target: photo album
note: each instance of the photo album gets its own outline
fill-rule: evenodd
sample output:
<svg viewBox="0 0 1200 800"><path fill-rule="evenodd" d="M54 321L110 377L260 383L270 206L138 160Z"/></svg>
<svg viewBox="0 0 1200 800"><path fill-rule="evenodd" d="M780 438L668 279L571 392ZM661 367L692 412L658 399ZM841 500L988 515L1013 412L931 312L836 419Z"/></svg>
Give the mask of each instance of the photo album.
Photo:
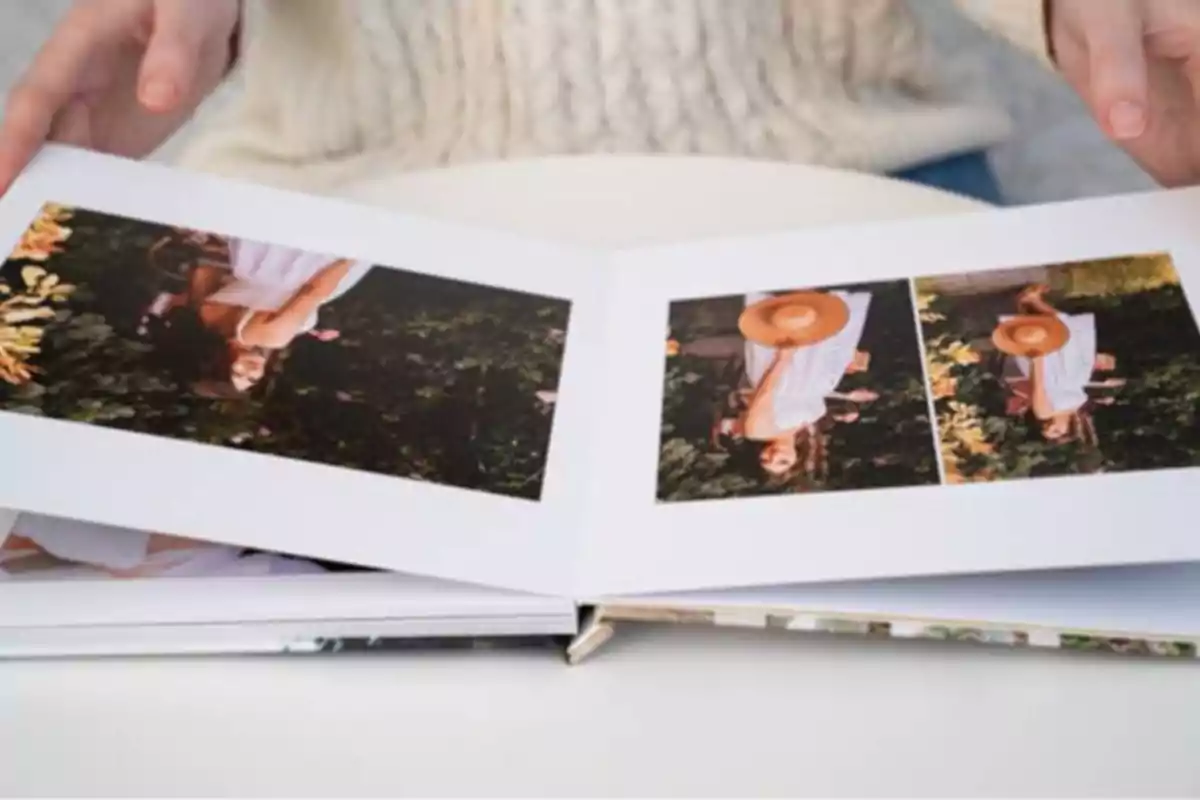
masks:
<svg viewBox="0 0 1200 800"><path fill-rule="evenodd" d="M56 146L45 149L0 202L0 658L165 653L322 652L442 645L566 644L570 661L582 660L627 622L744 626L1198 657L1200 641L1200 478L1200 190L1178 190L932 219L601 251L251 185Z"/></svg>

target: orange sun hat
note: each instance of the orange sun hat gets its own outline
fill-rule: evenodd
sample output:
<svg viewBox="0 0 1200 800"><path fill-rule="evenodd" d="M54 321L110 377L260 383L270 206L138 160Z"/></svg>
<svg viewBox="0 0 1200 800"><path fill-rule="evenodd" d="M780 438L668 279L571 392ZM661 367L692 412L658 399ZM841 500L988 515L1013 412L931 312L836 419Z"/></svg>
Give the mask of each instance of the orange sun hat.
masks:
<svg viewBox="0 0 1200 800"><path fill-rule="evenodd" d="M999 350L1009 355L1033 358L1047 355L1057 351L1065 346L1070 337L1069 329L1058 317L1049 315L1021 315L1001 321L993 333L992 341Z"/></svg>
<svg viewBox="0 0 1200 800"><path fill-rule="evenodd" d="M848 305L837 295L825 292L805 291L786 294L766 299L745 308L738 321L739 330L748 340L770 347L798 347L816 344L834 336L846 326L850 317Z"/></svg>

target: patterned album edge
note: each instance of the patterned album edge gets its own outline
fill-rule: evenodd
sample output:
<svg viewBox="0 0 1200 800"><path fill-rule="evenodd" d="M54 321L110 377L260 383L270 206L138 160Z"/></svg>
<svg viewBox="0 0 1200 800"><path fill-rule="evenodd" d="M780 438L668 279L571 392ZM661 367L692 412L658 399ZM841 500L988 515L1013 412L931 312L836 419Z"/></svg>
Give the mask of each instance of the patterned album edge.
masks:
<svg viewBox="0 0 1200 800"><path fill-rule="evenodd" d="M578 634L567 648L567 661L578 665L596 654L615 634L619 623L673 624L779 630L805 633L852 634L874 638L944 640L1013 647L1193 659L1200 658L1200 637L1067 629L1062 629L1015 623L954 621L899 617L892 615L865 615L758 608L696 608L601 605L585 610Z"/></svg>

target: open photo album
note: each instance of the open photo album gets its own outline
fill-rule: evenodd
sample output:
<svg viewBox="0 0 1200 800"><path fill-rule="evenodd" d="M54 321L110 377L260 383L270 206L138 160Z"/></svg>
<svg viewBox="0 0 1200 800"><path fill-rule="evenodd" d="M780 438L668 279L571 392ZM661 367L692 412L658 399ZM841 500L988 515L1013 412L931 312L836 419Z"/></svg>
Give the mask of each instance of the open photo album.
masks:
<svg viewBox="0 0 1200 800"><path fill-rule="evenodd" d="M138 652L323 651L451 639L477 643L576 636L575 654L591 650L622 621L697 622L1078 646L1195 654L1200 628L1200 540L1189 521L1200 509L1200 233L1200 192L1185 190L934 219L600 252L54 147L46 149L0 202L0 449L0 656Z"/></svg>

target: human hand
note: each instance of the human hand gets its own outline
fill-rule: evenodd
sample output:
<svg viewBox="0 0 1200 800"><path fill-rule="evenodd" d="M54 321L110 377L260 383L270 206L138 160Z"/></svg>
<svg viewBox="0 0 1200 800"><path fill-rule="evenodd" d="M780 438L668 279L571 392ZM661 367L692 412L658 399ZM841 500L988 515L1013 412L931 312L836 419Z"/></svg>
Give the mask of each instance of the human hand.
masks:
<svg viewBox="0 0 1200 800"><path fill-rule="evenodd" d="M1200 182L1200 0L1046 0L1049 17L1049 31L1055 59L1063 75L1083 98L1102 128L1160 183L1169 187Z"/></svg>
<svg viewBox="0 0 1200 800"><path fill-rule="evenodd" d="M878 393L867 389L856 389L846 394L846 399L856 403L869 403L873 402L879 398Z"/></svg>
<svg viewBox="0 0 1200 800"><path fill-rule="evenodd" d="M9 96L0 132L0 194L4 193L43 143L57 141L128 157L143 157L151 153L182 125L225 76L232 54L232 38L238 23L240 0L78 0L64 17Z"/></svg>
<svg viewBox="0 0 1200 800"><path fill-rule="evenodd" d="M848 366L846 372L851 374L865 372L869 370L871 358L870 353L865 351L856 351L851 362Z"/></svg>

